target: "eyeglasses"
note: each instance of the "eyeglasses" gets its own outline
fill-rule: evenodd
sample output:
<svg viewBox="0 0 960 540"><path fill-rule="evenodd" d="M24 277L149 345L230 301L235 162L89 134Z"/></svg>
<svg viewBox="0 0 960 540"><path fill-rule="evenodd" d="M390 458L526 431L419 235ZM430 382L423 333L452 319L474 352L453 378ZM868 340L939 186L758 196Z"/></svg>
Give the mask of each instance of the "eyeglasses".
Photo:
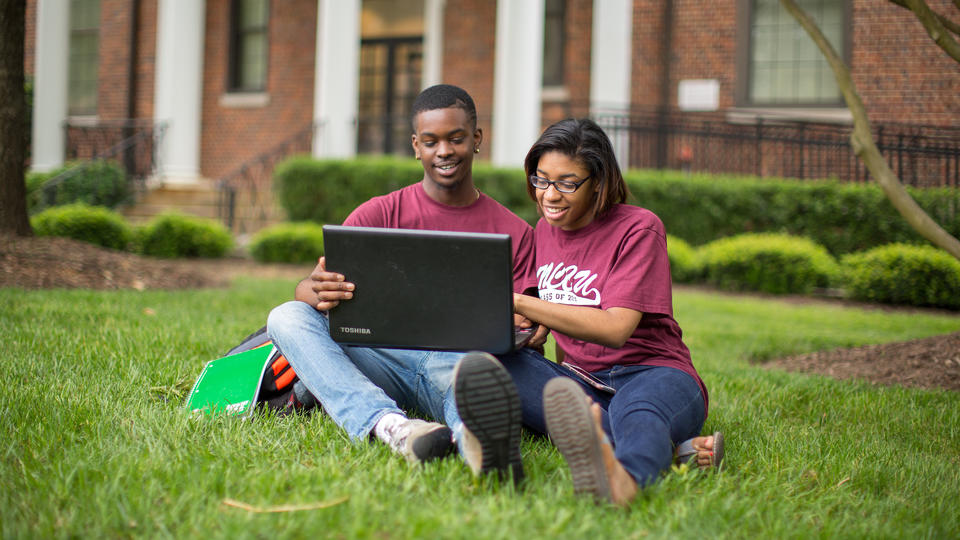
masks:
<svg viewBox="0 0 960 540"><path fill-rule="evenodd" d="M528 178L531 185L538 189L544 190L548 189L550 185L554 186L556 190L562 193L572 193L578 190L581 185L588 181L591 177L590 176L578 181L560 180L554 181L533 175Z"/></svg>

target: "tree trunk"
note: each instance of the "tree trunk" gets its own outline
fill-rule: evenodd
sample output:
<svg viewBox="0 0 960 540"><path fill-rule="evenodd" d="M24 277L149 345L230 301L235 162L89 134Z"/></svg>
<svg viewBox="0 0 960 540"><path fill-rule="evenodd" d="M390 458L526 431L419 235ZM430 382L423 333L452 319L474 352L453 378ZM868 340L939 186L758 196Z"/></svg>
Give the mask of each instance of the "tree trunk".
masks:
<svg viewBox="0 0 960 540"><path fill-rule="evenodd" d="M0 4L0 233L10 233L23 236L32 234L27 211L25 177L26 143L24 132L26 128L26 104L24 82L24 60L25 16L26 0L3 0Z"/></svg>
<svg viewBox="0 0 960 540"><path fill-rule="evenodd" d="M898 178L889 167L875 143L866 111L850 75L849 69L816 25L793 0L780 0L785 9L797 20L810 36L826 58L832 69L838 84L853 118L854 129L851 135L851 143L854 152L865 165L893 205L915 231L956 258L960 261L960 242L941 227L914 201Z"/></svg>

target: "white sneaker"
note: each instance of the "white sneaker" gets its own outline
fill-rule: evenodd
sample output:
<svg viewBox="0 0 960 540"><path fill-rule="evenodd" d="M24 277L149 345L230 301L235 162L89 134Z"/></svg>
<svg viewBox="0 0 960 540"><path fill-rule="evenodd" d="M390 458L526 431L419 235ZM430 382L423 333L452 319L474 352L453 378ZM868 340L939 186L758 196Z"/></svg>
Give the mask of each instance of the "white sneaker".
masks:
<svg viewBox="0 0 960 540"><path fill-rule="evenodd" d="M447 426L433 422L428 422L418 419L411 419L387 429L388 443L392 449L402 455L411 463L421 463L444 457L454 449L451 430Z"/></svg>

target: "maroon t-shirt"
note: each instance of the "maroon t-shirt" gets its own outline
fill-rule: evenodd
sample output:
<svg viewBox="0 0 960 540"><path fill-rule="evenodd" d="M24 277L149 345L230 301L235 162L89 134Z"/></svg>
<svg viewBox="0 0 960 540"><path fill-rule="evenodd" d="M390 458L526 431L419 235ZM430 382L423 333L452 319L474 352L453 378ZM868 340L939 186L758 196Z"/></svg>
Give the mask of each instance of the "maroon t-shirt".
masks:
<svg viewBox="0 0 960 540"><path fill-rule="evenodd" d="M672 300L672 286L664 226L656 215L643 208L623 204L615 206L602 217L575 231L565 231L540 219L535 230L537 279L540 298L555 303L601 308L622 307L643 312L642 320L622 348L613 348L572 338L558 332L553 333L558 344L566 354L565 360L588 371L599 371L618 365L644 365L674 367L690 374L698 382L706 402L707 394L705 386L694 368L689 351L683 342L681 329L673 317Z"/></svg>
<svg viewBox="0 0 960 540"><path fill-rule="evenodd" d="M512 240L514 291L521 292L535 283L533 230L527 223L493 199L481 193L474 204L462 207L448 206L431 199L423 189L422 183L418 182L385 195L372 198L358 207L348 216L342 225L353 226L509 234Z"/></svg>

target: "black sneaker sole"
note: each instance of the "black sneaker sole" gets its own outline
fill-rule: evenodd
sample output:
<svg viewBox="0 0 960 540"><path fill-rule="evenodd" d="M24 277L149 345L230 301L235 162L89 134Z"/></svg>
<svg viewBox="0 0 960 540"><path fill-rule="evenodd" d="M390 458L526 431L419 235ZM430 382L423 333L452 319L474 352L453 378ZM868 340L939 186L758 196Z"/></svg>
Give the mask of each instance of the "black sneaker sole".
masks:
<svg viewBox="0 0 960 540"><path fill-rule="evenodd" d="M519 484L524 476L520 450L522 415L519 395L510 376L496 358L486 353L468 353L457 364L454 374L454 395L459 414L466 428L470 430L479 442L482 450L482 463L479 471L481 475L495 472L502 480L510 473L515 484Z"/></svg>
<svg viewBox="0 0 960 540"><path fill-rule="evenodd" d="M445 457L451 453L455 448L452 439L452 433L450 429L444 425L417 438L412 445L412 452L419 461L424 463Z"/></svg>
<svg viewBox="0 0 960 540"><path fill-rule="evenodd" d="M600 443L584 392L575 381L562 377L557 377L547 382L543 393L544 413L549 436L564 457L570 470L575 493L580 494L589 494L600 500L611 500L610 485L603 459Z"/></svg>

